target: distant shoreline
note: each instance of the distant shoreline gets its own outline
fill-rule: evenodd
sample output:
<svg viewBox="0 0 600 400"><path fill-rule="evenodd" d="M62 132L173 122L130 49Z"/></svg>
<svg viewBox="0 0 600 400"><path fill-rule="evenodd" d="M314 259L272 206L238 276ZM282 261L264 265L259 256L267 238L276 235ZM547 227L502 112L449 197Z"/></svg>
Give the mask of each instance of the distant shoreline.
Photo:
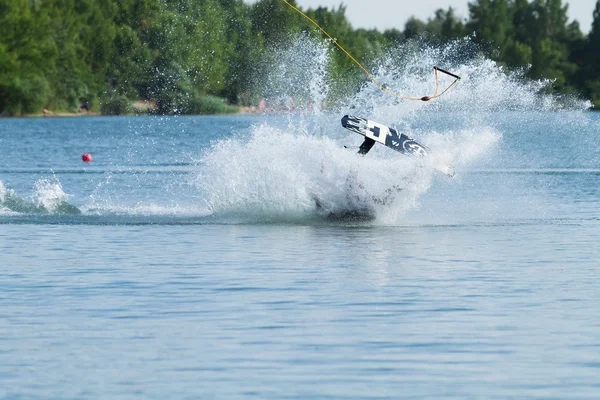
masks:
<svg viewBox="0 0 600 400"><path fill-rule="evenodd" d="M163 114L135 113L117 115L105 114L93 112L59 112L49 115L42 113L18 115L0 115L0 119L7 118L7 119L14 118L56 118L65 117L69 118L86 117L126 117L149 116L190 116L188 117L197 116L229 116L236 115L240 116L249 115L272 115L278 113L253 110L248 107L240 107L239 112L233 114L229 113L201 114ZM591 112L595 113L600 112L600 108L591 108L587 110L582 110L585 112ZM564 110L554 111L557 112L564 112Z"/></svg>

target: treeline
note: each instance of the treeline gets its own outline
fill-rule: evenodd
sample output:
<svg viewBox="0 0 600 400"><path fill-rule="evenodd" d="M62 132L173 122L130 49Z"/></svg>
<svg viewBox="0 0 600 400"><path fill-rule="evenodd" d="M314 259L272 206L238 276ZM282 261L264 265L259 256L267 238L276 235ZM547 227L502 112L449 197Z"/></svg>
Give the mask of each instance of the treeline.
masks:
<svg viewBox="0 0 600 400"><path fill-rule="evenodd" d="M0 0L0 114L17 115L40 112L42 108L72 112L85 103L93 110L108 114L126 113L132 100L147 100L156 104L158 113L208 113L228 111L226 103L248 105L258 100L249 83L249 76L271 46L303 31L314 32L314 27L280 0L261 0L251 5L239 0ZM465 20L458 19L452 8L438 11L426 22L411 17L401 30L394 29L385 31L354 29L346 19L344 6L333 9L321 8L306 10L307 14L341 42L357 59L366 64L384 55L390 47L416 38L437 43L471 35L488 57L510 67L531 66L528 73L531 78L550 78L555 80L554 89L562 93L578 93L600 106L600 0L596 4L592 29L586 37L576 21L568 22L566 5L560 0L474 0L469 5L469 17ZM360 82L360 72L340 51L334 51L329 72L333 82Z"/></svg>

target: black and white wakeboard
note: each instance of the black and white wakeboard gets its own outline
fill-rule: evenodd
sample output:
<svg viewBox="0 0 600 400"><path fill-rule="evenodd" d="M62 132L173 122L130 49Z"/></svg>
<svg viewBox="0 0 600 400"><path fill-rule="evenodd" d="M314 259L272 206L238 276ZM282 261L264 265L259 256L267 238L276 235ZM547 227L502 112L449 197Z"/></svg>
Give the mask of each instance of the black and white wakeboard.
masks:
<svg viewBox="0 0 600 400"><path fill-rule="evenodd" d="M376 141L394 150L407 155L419 157L427 157L429 154L429 149L406 135L400 134L394 129L379 123L362 118L346 115L341 120L343 127L366 137L358 152L361 154L367 154ZM451 165L436 165L434 168L450 177L454 176L454 167Z"/></svg>

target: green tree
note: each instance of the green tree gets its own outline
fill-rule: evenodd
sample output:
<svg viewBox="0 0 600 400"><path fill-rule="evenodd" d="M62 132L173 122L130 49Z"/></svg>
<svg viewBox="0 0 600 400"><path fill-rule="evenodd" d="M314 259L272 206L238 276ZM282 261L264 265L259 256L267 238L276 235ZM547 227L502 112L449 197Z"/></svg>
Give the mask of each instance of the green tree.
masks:
<svg viewBox="0 0 600 400"><path fill-rule="evenodd" d="M532 64L530 75L534 77L543 77L555 79L555 88L564 89L566 85L566 76L574 71L575 65L569 61L569 34L567 26L568 19L567 14L568 5L562 6L562 0L534 0L531 5L532 15L529 34L530 46L532 50Z"/></svg>
<svg viewBox="0 0 600 400"><path fill-rule="evenodd" d="M572 62L571 49L581 35L576 24L567 25L567 5L563 5L561 0L534 0L530 3L526 0L478 0L469 4L470 20L467 25L467 29L474 31L477 41L489 49L493 49L492 58L510 66L530 65L529 76L536 78L550 78L554 80L554 89L560 91L572 91L571 87L566 80L578 70L576 64Z"/></svg>
<svg viewBox="0 0 600 400"><path fill-rule="evenodd" d="M44 107L59 110L73 110L85 101L97 109L97 100L102 97L105 112L118 113L128 109L130 100L141 99L157 101L160 112L169 113L228 108L213 96L223 96L233 102L251 104L253 99L248 79L267 51L305 32L322 37L321 33L305 19L280 0L260 0L253 4L237 0L0 0L0 113L13 115L38 112ZM560 0L474 0L469 5L469 20L462 21L456 17L453 9L438 10L425 22L410 17L402 31L393 29L381 33L376 30L354 29L345 16L346 7L309 9L306 13L325 29L364 66L371 70L382 57L401 42L416 39L439 44L469 34L498 62L513 67L528 65L530 77L555 79L555 90L563 92L578 90L598 104L600 100L600 0L596 5L592 30L587 37L583 35L576 21L568 23L567 6ZM343 52L331 45L331 60L327 74L332 98L338 98L365 83L365 76Z"/></svg>
<svg viewBox="0 0 600 400"><path fill-rule="evenodd" d="M354 29L345 15L346 7L341 5L337 9L320 7L315 10L311 9L306 13L310 17L328 32L330 36L347 51L362 65L368 69L373 68L373 62L385 54L391 43L383 34L376 30ZM338 48L332 45L331 64L328 70L330 91L330 102L334 102L349 92L358 88L365 82L365 75L347 55ZM317 32L318 36L322 34Z"/></svg>
<svg viewBox="0 0 600 400"><path fill-rule="evenodd" d="M225 14L225 20L228 21L226 28L226 41L231 44L229 48L228 64L228 68L224 78L224 88L218 93L232 102L244 103L244 105L249 105L248 96L243 95L249 90L248 85L248 78L253 65L256 64L258 58L263 50L262 43L259 44L252 36L252 26L251 9L241 0L221 0L221 4Z"/></svg>
<svg viewBox="0 0 600 400"><path fill-rule="evenodd" d="M260 0L253 5L251 13L252 23L252 32L254 36L264 40L270 45L274 45L284 40L288 39L290 34L298 34L301 30L307 26L302 16L294 12L281 0ZM289 0L289 3L298 8L295 0Z"/></svg>
<svg viewBox="0 0 600 400"><path fill-rule="evenodd" d="M54 70L59 51L51 33L52 21L46 10L36 3L25 0L5 0L0 3L0 114L5 113L12 115L25 113L40 112L46 102L51 89L46 75Z"/></svg>
<svg viewBox="0 0 600 400"><path fill-rule="evenodd" d="M512 33L513 25L512 21L514 10L511 3L507 0L479 0L468 4L470 16L470 19L466 26L467 30L475 33L475 40L487 49L497 51L491 56L496 59L503 59L505 55L505 51L512 42Z"/></svg>
<svg viewBox="0 0 600 400"><path fill-rule="evenodd" d="M85 46L85 41L81 39L86 36L87 24L88 19L95 10L95 4L93 0L52 0L44 3L44 8L52 22L51 33L57 46L60 50L55 62L55 68L47 74L51 89L51 94L48 101L48 106L52 108L73 110L78 108L83 98L95 89L97 77L93 74L88 55L90 51Z"/></svg>
<svg viewBox="0 0 600 400"><path fill-rule="evenodd" d="M600 107L600 25L600 0L597 0L593 15L593 21L591 30L584 45L583 60L583 64L581 69L582 81L581 87L586 95L591 99L596 107Z"/></svg>

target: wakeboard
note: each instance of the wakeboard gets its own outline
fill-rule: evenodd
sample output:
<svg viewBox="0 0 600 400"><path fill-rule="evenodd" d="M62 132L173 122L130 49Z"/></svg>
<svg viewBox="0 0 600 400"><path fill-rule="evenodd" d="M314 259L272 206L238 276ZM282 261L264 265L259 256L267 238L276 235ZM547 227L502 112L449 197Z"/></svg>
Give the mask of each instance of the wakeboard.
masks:
<svg viewBox="0 0 600 400"><path fill-rule="evenodd" d="M359 154L366 154L376 142L378 142L394 150L407 155L419 157L427 157L429 154L429 149L408 136L404 134L400 134L394 129L379 123L362 118L346 115L341 119L342 127L359 134L365 136L365 140L360 147ZM436 169L450 177L454 176L454 167L451 165L436 165Z"/></svg>

